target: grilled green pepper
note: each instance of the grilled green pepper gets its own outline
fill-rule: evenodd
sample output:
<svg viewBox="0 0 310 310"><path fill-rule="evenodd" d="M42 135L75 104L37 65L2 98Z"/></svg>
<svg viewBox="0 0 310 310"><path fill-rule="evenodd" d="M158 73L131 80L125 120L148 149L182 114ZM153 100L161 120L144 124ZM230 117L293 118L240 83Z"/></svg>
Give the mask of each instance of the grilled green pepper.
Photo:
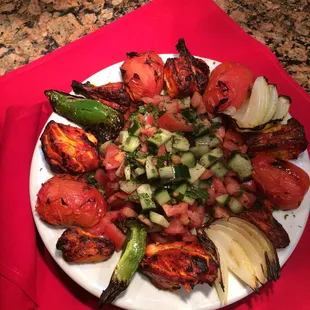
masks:
<svg viewBox="0 0 310 310"><path fill-rule="evenodd" d="M96 136L100 143L116 138L123 127L124 121L123 115L109 107L104 105L98 101L83 98L71 95L66 93L53 90L46 90L45 94L49 100L54 111L58 114L70 120L83 127L87 131L91 132Z"/></svg>
<svg viewBox="0 0 310 310"><path fill-rule="evenodd" d="M118 263L114 270L109 284L106 290L103 291L100 298L99 309L105 305L103 304L108 304L112 302L117 296L127 288L134 274L137 270L142 259L143 259L145 252L147 236L147 231L144 225L139 222L135 219L129 219L126 223L126 227L128 228L126 246Z"/></svg>

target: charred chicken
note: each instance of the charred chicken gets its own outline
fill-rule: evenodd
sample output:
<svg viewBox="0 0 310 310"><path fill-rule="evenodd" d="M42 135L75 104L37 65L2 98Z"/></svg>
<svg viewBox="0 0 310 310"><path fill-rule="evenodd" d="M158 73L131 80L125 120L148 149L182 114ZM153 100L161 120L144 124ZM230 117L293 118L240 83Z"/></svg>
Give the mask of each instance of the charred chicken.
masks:
<svg viewBox="0 0 310 310"><path fill-rule="evenodd" d="M185 44L184 39L180 39L177 44L176 48L181 55L177 58L168 58L165 64L164 69L164 78L169 96L172 98L182 98L193 95L194 92L199 92L201 95L205 91L209 78L210 71L208 66L203 60L193 57L190 53Z"/></svg>
<svg viewBox="0 0 310 310"><path fill-rule="evenodd" d="M147 246L145 256L141 264L142 270L143 273L150 278L153 284L160 289L174 291L183 287L188 291L199 283L207 283L212 286L217 276L218 265L212 254L195 243L179 241L165 244L150 244Z"/></svg>
<svg viewBox="0 0 310 310"><path fill-rule="evenodd" d="M61 124L51 120L47 125L40 139L42 144L42 148L45 158L53 171L60 172L71 173L76 174L94 170L99 167L99 156L96 148L97 144L97 139L93 135L86 132L82 129L68 125Z"/></svg>
<svg viewBox="0 0 310 310"><path fill-rule="evenodd" d="M121 112L126 112L129 108L132 101L129 95L126 91L122 82L113 83L109 83L98 87L93 85L89 82L83 83L73 80L72 83L72 88L76 94L80 94L88 98L97 100L104 104L112 108Z"/></svg>
<svg viewBox="0 0 310 310"><path fill-rule="evenodd" d="M94 263L104 261L110 258L114 251L114 245L110 240L103 236L95 236L81 229L77 228L67 228L58 240L56 247L57 249L62 251L64 260L68 262L81 263Z"/></svg>
<svg viewBox="0 0 310 310"><path fill-rule="evenodd" d="M292 118L288 120L287 124L280 125L272 128L266 131L258 133L253 133L249 134L246 140L246 144L248 145L248 154L252 156L263 153L273 156L279 159L286 160L294 159L298 158L299 154L306 150L308 145L304 128L296 119Z"/></svg>

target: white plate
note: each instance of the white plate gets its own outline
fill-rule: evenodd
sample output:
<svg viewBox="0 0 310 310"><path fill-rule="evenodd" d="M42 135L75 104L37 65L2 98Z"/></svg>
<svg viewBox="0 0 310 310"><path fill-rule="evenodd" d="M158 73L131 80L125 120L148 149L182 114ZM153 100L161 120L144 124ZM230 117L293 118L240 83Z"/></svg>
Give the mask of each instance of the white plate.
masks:
<svg viewBox="0 0 310 310"><path fill-rule="evenodd" d="M40 235L45 245L52 256L62 269L76 282L86 290L98 297L101 295L102 290L107 287L111 275L119 257L116 253L108 261L95 264L69 264L64 261L61 256L61 252L56 250L55 246L58 239L64 230L56 228L41 221L35 210L36 196L42 184L53 175L45 161L41 148L41 143L38 141L35 148L32 160L30 176L30 195L33 214L36 225ZM128 289L116 299L115 305L126 309L139 310L156 310L160 309L179 310L194 310L203 309L208 310L220 308L220 303L215 289L211 288L207 285L197 285L193 291L189 293L182 289L174 293L159 290L154 287L147 278L142 275L137 273L134 277ZM279 211L274 213L275 217L284 227L288 233L291 240L290 245L286 248L278 251L281 267L285 263L295 248L303 232L308 217L310 202L310 193L308 192L302 204L297 210L285 212ZM86 80L96 85L102 85L109 82L115 82L121 80L119 69L121 62L98 72ZM229 276L229 285L228 304L232 303L246 296L252 292L231 274ZM310 169L308 153L304 151L295 163L310 175ZM54 113L48 119L67 124L70 122ZM212 71L219 63L205 58ZM164 61L169 57L175 56L168 54L160 55Z"/></svg>

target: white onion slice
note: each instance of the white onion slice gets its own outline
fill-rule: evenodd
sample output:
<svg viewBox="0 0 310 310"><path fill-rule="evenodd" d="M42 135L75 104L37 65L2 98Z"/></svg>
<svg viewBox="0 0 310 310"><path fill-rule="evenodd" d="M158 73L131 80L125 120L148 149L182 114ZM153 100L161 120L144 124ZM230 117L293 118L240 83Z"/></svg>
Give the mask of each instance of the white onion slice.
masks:
<svg viewBox="0 0 310 310"><path fill-rule="evenodd" d="M225 252L221 250L218 247L218 252L220 265L220 269L218 271L218 276L214 283L216 290L220 300L222 306L226 305L227 304L228 296L228 268L227 259L225 256ZM222 286L223 284L224 288L223 290Z"/></svg>
<svg viewBox="0 0 310 310"><path fill-rule="evenodd" d="M218 230L228 235L240 245L247 255L250 260L252 267L259 282L262 284L265 282L265 276L263 270L262 265L265 259L264 255L261 251L257 251L256 247L252 243L252 239L248 240L244 234L244 233L239 231L233 227L226 221L221 220L215 222L211 225L212 229Z"/></svg>
<svg viewBox="0 0 310 310"><path fill-rule="evenodd" d="M265 117L263 121L263 125L265 123L268 123L273 117L275 113L277 107L278 101L278 94L276 85L268 85L270 93L270 100L268 112Z"/></svg>
<svg viewBox="0 0 310 310"><path fill-rule="evenodd" d="M269 89L268 84L265 78L261 76L256 79L253 86L252 91L246 111L243 116L239 115L236 119L239 127L244 128L253 128L262 124L269 109L270 99L270 93ZM237 113L234 116L235 119Z"/></svg>
<svg viewBox="0 0 310 310"><path fill-rule="evenodd" d="M266 261L267 269L267 279L271 279L275 281L279 278L280 274L280 267L277 253L274 247L270 241L263 232L259 230L256 226L250 223L245 220L235 217L230 217L229 222L233 223L246 231L251 235L257 240L260 242L261 246L263 246L267 256L268 261Z"/></svg>
<svg viewBox="0 0 310 310"><path fill-rule="evenodd" d="M227 108L223 113L227 115L233 116L237 111L235 107L231 106Z"/></svg>
<svg viewBox="0 0 310 310"><path fill-rule="evenodd" d="M224 254L227 259L228 268L238 277L245 283L255 291L258 287L257 284L255 274L250 261L244 250L241 247L241 246L230 237L221 231L214 230L210 227L205 231L209 237L213 242L216 245L217 249L221 249L226 254Z"/></svg>
<svg viewBox="0 0 310 310"><path fill-rule="evenodd" d="M278 102L276 110L274 115L272 119L275 120L280 120L284 118L287 114L289 110L291 101L289 97L280 95L278 99Z"/></svg>

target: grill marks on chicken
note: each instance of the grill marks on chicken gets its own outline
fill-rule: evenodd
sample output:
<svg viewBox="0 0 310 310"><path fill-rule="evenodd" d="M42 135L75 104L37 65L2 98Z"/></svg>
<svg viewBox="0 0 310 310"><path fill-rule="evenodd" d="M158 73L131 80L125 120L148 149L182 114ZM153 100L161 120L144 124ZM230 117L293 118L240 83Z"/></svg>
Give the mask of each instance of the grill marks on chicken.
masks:
<svg viewBox="0 0 310 310"><path fill-rule="evenodd" d="M107 260L111 257L114 251L114 246L112 242L107 238L103 236L95 236L81 229L77 228L67 228L58 240L56 246L57 249L62 251L64 260L68 262L81 263L95 263Z"/></svg>
<svg viewBox="0 0 310 310"><path fill-rule="evenodd" d="M73 80L72 83L72 88L76 94L79 94L91 99L97 100L106 105L114 109L123 113L127 111L130 106L132 101L124 86L123 82L109 83L98 87L93 85L89 82L83 83Z"/></svg>
<svg viewBox="0 0 310 310"><path fill-rule="evenodd" d="M209 75L210 71L208 66L203 60L193 57L190 53L185 44L184 39L180 39L176 47L180 55L178 58L168 58L164 66L164 78L169 96L173 98L183 98L187 96L190 96L196 91L203 95L209 79Z"/></svg>
<svg viewBox="0 0 310 310"><path fill-rule="evenodd" d="M82 129L68 125L61 124L51 120L47 125L40 139L42 144L42 148L45 158L53 171L60 172L71 173L75 174L79 173L83 173L97 169L99 166L99 156L96 148L97 140L92 134L87 133Z"/></svg>
<svg viewBox="0 0 310 310"><path fill-rule="evenodd" d="M199 283L207 283L212 286L217 276L217 272L218 264L210 253L195 243L179 241L165 244L149 244L146 249L146 253L141 265L143 273L148 276L157 288L167 290L174 291L182 287L183 287L188 291Z"/></svg>
<svg viewBox="0 0 310 310"><path fill-rule="evenodd" d="M260 153L264 153L275 157L276 158L284 160L297 159L300 153L306 150L308 145L304 128L296 119L292 118L288 120L287 124L280 125L261 133L253 133L249 134L246 140L246 144L248 145L248 153L251 157Z"/></svg>

